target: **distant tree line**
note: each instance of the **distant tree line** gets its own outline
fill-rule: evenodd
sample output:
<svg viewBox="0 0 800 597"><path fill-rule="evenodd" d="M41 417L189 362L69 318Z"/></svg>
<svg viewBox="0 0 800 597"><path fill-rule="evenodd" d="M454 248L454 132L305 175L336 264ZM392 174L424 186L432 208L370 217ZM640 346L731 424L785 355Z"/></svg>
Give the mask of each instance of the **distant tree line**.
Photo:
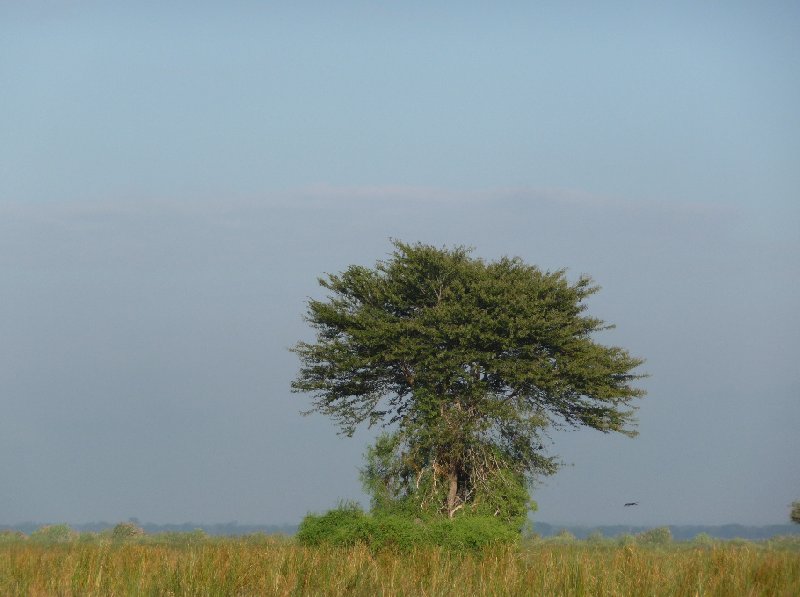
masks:
<svg viewBox="0 0 800 597"><path fill-rule="evenodd" d="M728 524L724 525L669 525L673 539L680 541L690 540L702 533L718 539L735 539L762 540L782 535L800 535L800 527L791 524L777 525L753 526L737 524ZM646 532L652 528L647 526L612 525L600 526L573 526L553 525L542 522L534 522L534 532L543 537L556 536L565 529L579 539L586 539L593 533L598 533L606 537L617 537L623 535L636 535Z"/></svg>
<svg viewBox="0 0 800 597"><path fill-rule="evenodd" d="M718 539L735 539L762 540L781 535L800 535L800 525L796 524L753 526L734 524L712 526L700 525L673 525L669 526L673 539L679 541L690 540L702 533ZM243 525L236 522L209 524L187 522L179 524L169 524L137 523L147 534L153 534L174 532L187 533L200 529L211 536L238 536L258 533L294 535L299 527L295 524ZM624 535L638 535L653 528L646 526L613 525L597 526L574 526L554 525L544 522L534 522L533 531L541 537L553 537L566 530L579 539L585 539L594 533L607 537L616 537ZM48 524L41 522L25 522L15 525L0 525L0 532L8 530L21 532L30 535ZM106 522L93 522L89 523L69 525L77 532L99 532L114 528L117 524Z"/></svg>
<svg viewBox="0 0 800 597"><path fill-rule="evenodd" d="M197 529L201 529L210 536L234 536L247 535L256 533L294 535L299 525L293 524L273 524L269 525L247 524L241 524L235 522L207 524L187 522L176 524L141 523L135 518L129 521L143 529L147 534L170 533L189 533ZM114 528L118 524L101 521L78 524L71 524L70 527L79 532L99 532ZM19 531L28 535L50 523L28 521L13 525L0 525L0 530L10 530Z"/></svg>

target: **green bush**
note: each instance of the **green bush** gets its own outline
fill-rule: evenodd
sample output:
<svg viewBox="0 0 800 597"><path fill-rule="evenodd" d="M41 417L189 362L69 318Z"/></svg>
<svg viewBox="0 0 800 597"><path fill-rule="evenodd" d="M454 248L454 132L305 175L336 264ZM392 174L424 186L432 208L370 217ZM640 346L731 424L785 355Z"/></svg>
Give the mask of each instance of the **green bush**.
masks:
<svg viewBox="0 0 800 597"><path fill-rule="evenodd" d="M462 516L449 520L445 519L436 521L429 525L430 542L434 544L448 549L461 550L469 549L476 550L493 545L514 543L520 539L520 532L515 523L510 524L492 516Z"/></svg>
<svg viewBox="0 0 800 597"><path fill-rule="evenodd" d="M408 551L417 546L428 543L425 525L421 522L415 522L412 518L399 515L381 515L377 516L367 516L369 533L368 544L372 549L388 549L400 551Z"/></svg>
<svg viewBox="0 0 800 597"><path fill-rule="evenodd" d="M337 508L322 515L309 514L305 517L298 528L297 538L301 544L312 546L327 544L342 546L351 546L361 542L368 543L369 535L369 522L361 507L356 504L342 504Z"/></svg>
<svg viewBox="0 0 800 597"><path fill-rule="evenodd" d="M77 539L77 533L66 524L60 524L58 525L48 525L40 527L30 535L30 540L41 543L67 543Z"/></svg>
<svg viewBox="0 0 800 597"><path fill-rule="evenodd" d="M310 514L305 517L298 530L297 539L302 545L315 546L321 545L348 546L362 544L376 550L388 549L402 551L408 551L415 547L436 546L454 550L475 550L491 545L515 542L520 538L519 530L513 525L491 516L462 516L451 519L440 519L427 522L399 514L366 514L358 505L344 504L338 508L321 515Z"/></svg>

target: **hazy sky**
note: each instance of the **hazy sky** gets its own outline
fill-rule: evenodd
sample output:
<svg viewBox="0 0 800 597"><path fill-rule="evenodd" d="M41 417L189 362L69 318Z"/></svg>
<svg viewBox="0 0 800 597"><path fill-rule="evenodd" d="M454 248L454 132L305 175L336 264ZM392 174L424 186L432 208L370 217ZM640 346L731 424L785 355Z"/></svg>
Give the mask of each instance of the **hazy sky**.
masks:
<svg viewBox="0 0 800 597"><path fill-rule="evenodd" d="M788 521L788 503L800 498L800 40L800 7L796 2L722 3L459 3L295 2L291 8L268 2L52 2L0 3L0 479L0 522L117 520L284 523L335 505L339 498L363 499L356 472L373 430L342 439L324 416L300 417L309 399L288 392L299 363L286 348L312 335L301 319L308 296L322 297L315 278L355 263L371 265L390 251L389 239L475 246L476 256L517 255L544 268L591 274L604 289L590 301L590 312L618 326L601 338L647 359L638 438L613 437L587 430L553 434L550 450L570 465L535 489L536 519L557 523L780 523Z"/></svg>

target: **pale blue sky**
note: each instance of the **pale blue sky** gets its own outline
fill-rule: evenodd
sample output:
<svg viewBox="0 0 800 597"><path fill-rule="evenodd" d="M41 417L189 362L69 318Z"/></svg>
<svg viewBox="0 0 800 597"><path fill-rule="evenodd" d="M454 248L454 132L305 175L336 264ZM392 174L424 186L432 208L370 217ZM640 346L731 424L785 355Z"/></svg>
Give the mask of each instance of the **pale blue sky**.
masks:
<svg viewBox="0 0 800 597"><path fill-rule="evenodd" d="M772 523L787 520L787 503L800 497L799 433L800 284L800 7L795 3L504 3L293 3L185 3L39 2L0 5L0 405L0 477L15 480L0 487L0 524L28 520L106 520L296 522L303 514L360 494L356 469L370 433L343 440L324 418L297 415L308 404L287 390L298 364L286 348L309 334L300 317L319 274L385 257L389 239L474 245L479 256L517 255L545 267L590 274L605 288L591 303L592 312L619 326L607 339L648 359L639 439L614 438L584 431L555 435L552 451L572 464L535 491L541 520L569 523ZM619 507L630 499L642 502L636 511Z"/></svg>

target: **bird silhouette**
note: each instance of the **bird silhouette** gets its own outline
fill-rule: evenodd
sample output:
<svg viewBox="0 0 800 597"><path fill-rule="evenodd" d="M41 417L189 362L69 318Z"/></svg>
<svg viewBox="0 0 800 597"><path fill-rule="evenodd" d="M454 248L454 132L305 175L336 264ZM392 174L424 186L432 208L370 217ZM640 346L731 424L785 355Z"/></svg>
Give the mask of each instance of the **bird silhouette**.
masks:
<svg viewBox="0 0 800 597"><path fill-rule="evenodd" d="M638 502L629 502L624 504L625 507L631 506L635 506L638 505Z"/></svg>

